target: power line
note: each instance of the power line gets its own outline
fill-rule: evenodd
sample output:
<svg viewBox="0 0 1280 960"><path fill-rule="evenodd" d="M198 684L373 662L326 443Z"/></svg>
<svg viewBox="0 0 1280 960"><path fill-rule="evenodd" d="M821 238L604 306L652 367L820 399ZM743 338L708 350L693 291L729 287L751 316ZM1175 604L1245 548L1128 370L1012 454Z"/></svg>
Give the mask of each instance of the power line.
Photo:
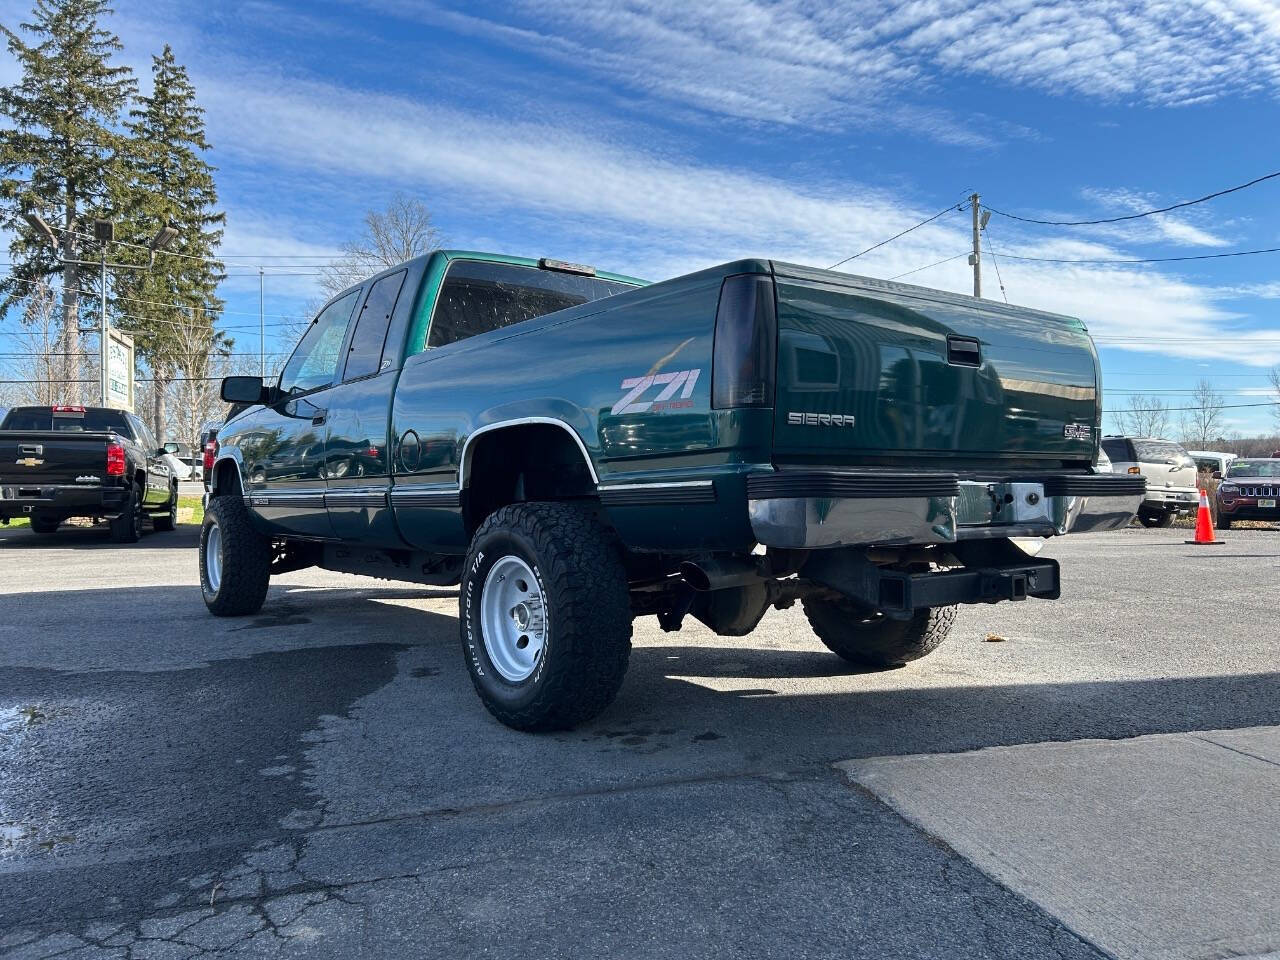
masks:
<svg viewBox="0 0 1280 960"><path fill-rule="evenodd" d="M1280 177L1280 170L1254 179L1246 183L1217 191L1195 199L1133 214L1103 219L1068 221L1059 221L1030 218L1003 212L984 204L985 208L997 215L1022 222L1043 225L1066 226L1096 225L1128 221L1168 212L1194 205L1245 189L1266 181Z"/></svg>
<svg viewBox="0 0 1280 960"><path fill-rule="evenodd" d="M962 257L967 256L968 250L959 254L899 274L886 279L892 281L953 261Z"/></svg>
<svg viewBox="0 0 1280 960"><path fill-rule="evenodd" d="M1156 258L1106 259L1070 259L1034 257L1004 253L1005 259L1022 261L1066 264L1133 264L1179 262L1217 259L1276 253L1280 252L1280 247L1275 247L1225 253Z"/></svg>
<svg viewBox="0 0 1280 960"><path fill-rule="evenodd" d="M962 204L957 203L883 241L875 244L859 252L833 264L826 269L833 269L860 257L893 241L919 228L928 224L953 211L958 211L962 209Z"/></svg>
<svg viewBox="0 0 1280 960"><path fill-rule="evenodd" d="M1004 302L1008 304L1008 298L1007 293L998 264L992 241L990 239L988 228L984 227L981 232L986 241L987 249L991 256Z"/></svg>
<svg viewBox="0 0 1280 960"><path fill-rule="evenodd" d="M1270 401L1261 403L1212 405L1194 407L1166 407L1142 409L1134 409L1124 408L1117 410L1106 410L1106 412L1114 415L1120 413L1162 413L1195 412L1211 409L1216 410L1241 409L1263 407L1273 407L1280 406L1280 401Z"/></svg>

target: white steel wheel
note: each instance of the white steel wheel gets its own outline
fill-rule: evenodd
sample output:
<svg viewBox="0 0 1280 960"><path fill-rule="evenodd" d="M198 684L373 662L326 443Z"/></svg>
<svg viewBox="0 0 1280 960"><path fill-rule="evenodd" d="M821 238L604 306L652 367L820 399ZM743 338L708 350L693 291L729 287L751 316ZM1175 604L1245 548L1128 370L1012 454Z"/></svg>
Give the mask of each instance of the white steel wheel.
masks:
<svg viewBox="0 0 1280 960"><path fill-rule="evenodd" d="M481 629L485 650L495 670L508 682L519 683L531 676L537 667L544 649L547 630L547 610L546 599L538 580L527 563L517 556L507 555L498 560L489 571L482 590L480 607Z"/></svg>
<svg viewBox="0 0 1280 960"><path fill-rule="evenodd" d="M212 524L209 529L205 544L205 570L209 588L215 593L219 590L221 584L222 568L222 541L221 528L216 524Z"/></svg>

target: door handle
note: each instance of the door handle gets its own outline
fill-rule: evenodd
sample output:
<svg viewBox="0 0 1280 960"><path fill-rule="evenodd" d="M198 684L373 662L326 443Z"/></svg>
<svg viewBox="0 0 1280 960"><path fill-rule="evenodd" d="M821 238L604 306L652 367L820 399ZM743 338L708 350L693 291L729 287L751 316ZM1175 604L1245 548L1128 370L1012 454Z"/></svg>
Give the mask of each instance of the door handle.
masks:
<svg viewBox="0 0 1280 960"><path fill-rule="evenodd" d="M312 417L312 425L322 425L326 422L327 413L322 413Z"/></svg>
<svg viewBox="0 0 1280 960"><path fill-rule="evenodd" d="M980 341L975 338L950 335L947 339L947 363L953 365L981 367L981 354Z"/></svg>

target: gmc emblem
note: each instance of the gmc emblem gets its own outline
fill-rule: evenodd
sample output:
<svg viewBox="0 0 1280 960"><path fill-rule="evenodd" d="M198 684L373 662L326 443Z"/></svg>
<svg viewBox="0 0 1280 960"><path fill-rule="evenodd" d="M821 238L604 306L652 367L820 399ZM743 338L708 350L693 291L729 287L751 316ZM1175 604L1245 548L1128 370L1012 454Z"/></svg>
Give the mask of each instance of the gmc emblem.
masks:
<svg viewBox="0 0 1280 960"><path fill-rule="evenodd" d="M789 412L787 416L787 425L815 426L853 427L855 423L855 416L851 414L836 414Z"/></svg>
<svg viewBox="0 0 1280 960"><path fill-rule="evenodd" d="M1083 424L1065 424L1063 431L1064 438L1074 440L1088 440L1092 439L1092 426Z"/></svg>

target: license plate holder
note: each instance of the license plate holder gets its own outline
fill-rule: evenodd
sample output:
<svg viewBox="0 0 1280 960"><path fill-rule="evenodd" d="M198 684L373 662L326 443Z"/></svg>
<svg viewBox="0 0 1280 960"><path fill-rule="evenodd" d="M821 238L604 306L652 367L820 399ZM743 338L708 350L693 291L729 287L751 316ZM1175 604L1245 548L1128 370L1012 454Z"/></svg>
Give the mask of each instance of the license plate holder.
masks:
<svg viewBox="0 0 1280 960"><path fill-rule="evenodd" d="M1265 509L1272 509L1276 507L1277 502L1275 498L1258 499L1258 507Z"/></svg>

